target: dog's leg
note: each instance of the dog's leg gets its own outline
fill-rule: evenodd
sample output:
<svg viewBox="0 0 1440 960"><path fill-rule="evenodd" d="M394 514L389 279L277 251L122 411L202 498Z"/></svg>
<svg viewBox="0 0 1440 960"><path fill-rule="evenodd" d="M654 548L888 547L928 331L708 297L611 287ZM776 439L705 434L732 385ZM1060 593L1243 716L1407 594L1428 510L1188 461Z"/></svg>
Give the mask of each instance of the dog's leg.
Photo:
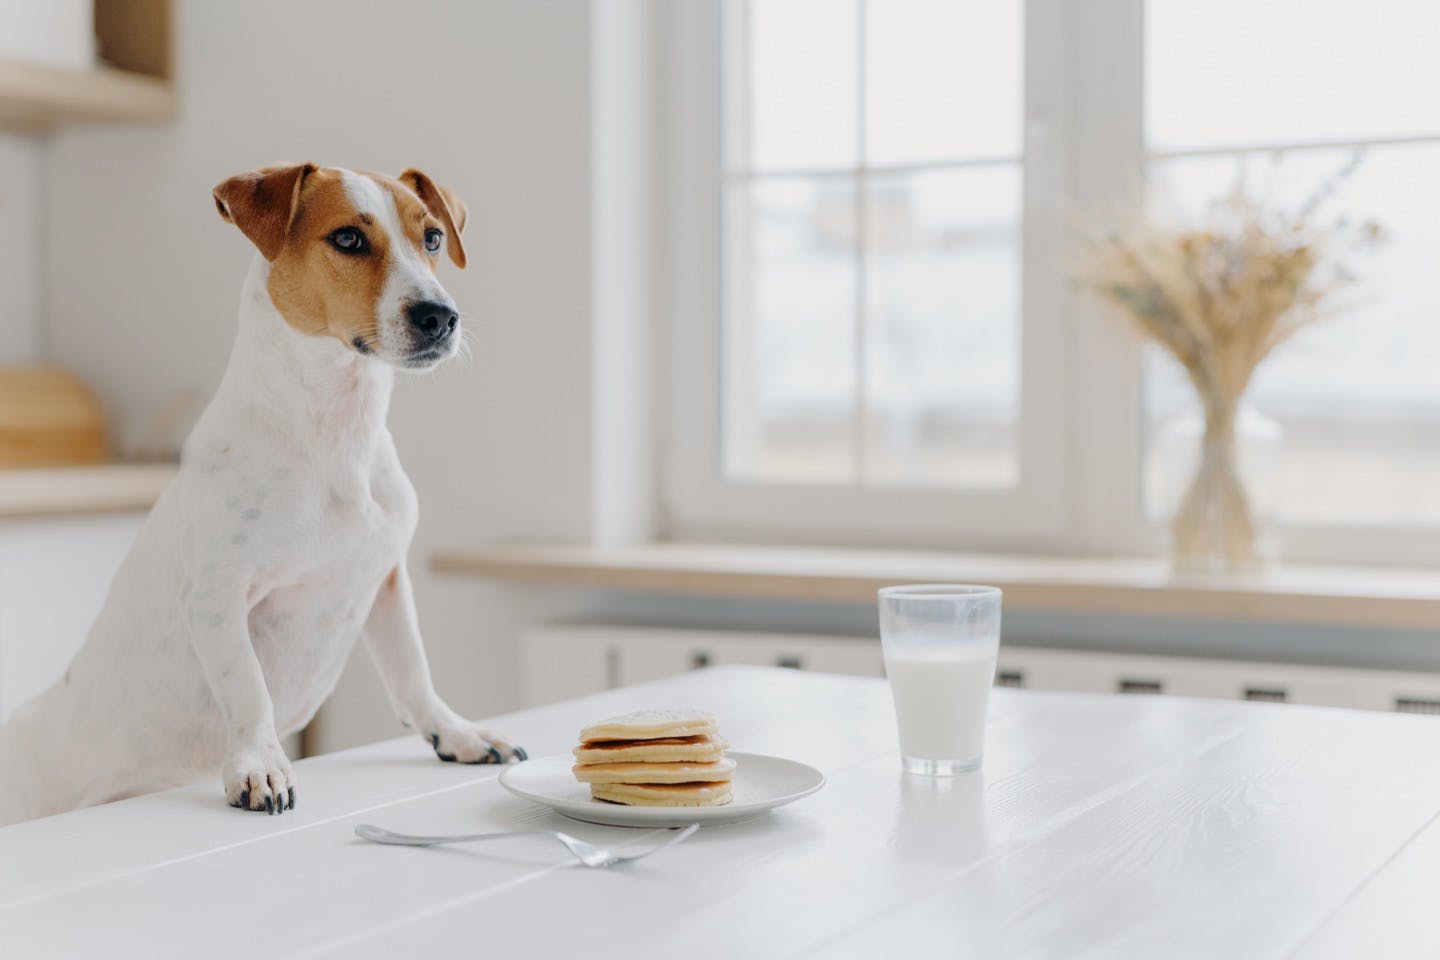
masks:
<svg viewBox="0 0 1440 960"><path fill-rule="evenodd" d="M442 760L470 763L495 763L527 758L524 750L486 732L453 711L435 692L421 639L410 580L403 564L394 569L381 586L364 630L365 642L401 722L414 729L431 745Z"/></svg>
<svg viewBox="0 0 1440 960"><path fill-rule="evenodd" d="M227 801L232 806L277 813L294 807L294 782L291 766L279 742L275 726L273 704L249 634L247 616L242 597L220 600L221 591L202 588L196 590L189 605L188 618L193 646L225 722L227 745L222 775Z"/></svg>

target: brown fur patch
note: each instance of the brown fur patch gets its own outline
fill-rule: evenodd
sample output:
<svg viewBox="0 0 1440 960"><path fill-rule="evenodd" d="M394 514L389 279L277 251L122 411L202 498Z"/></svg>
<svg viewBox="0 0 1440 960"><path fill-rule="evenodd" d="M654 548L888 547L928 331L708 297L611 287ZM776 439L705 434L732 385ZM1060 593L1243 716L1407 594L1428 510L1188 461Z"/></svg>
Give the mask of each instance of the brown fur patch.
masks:
<svg viewBox="0 0 1440 960"><path fill-rule="evenodd" d="M377 333L377 307L388 276L390 239L383 230L362 224L344 186L343 173L333 168L320 168L306 180L285 244L274 261L267 285L271 297L284 319L297 329L312 335L331 335L350 346L358 339L372 343ZM336 230L350 226L362 232L370 251L359 256L336 251L327 238Z"/></svg>
<svg viewBox="0 0 1440 960"><path fill-rule="evenodd" d="M437 218L443 223L446 230L445 244L451 259L462 270L466 265L466 254L461 237L468 215L467 207L453 192L436 184L422 171L412 168L402 172L399 179L424 205L430 214Z"/></svg>
<svg viewBox="0 0 1440 960"><path fill-rule="evenodd" d="M216 186L211 193L221 218L236 225L256 246L266 259L273 261L283 247L304 182L317 168L309 163L274 165L231 177Z"/></svg>
<svg viewBox="0 0 1440 960"><path fill-rule="evenodd" d="M238 224L272 263L267 289L277 309L291 326L313 336L334 336L353 349L372 350L378 334L378 307L392 267L395 244L409 244L433 273L438 257L424 249L425 232L433 227L445 231L452 258L463 265L463 248L459 248L458 229L463 227L464 206L446 190L447 199L461 210L459 224L453 223L446 206L426 201L410 183L381 174L363 173L393 197L403 235L391 237L378 219L356 208L345 188L345 172L337 168L318 168L307 164L268 168L231 178L216 188L216 201L224 218ZM335 231L348 227L361 232L369 249L363 254L348 254L335 248L328 239ZM441 190L423 178L431 191Z"/></svg>
<svg viewBox="0 0 1440 960"><path fill-rule="evenodd" d="M429 228L437 228L445 231L446 227L411 188L401 180L381 174L363 173L390 193L394 201L399 220L405 232L405 237L434 273L439 258L424 249L424 235ZM445 242L449 241L448 232Z"/></svg>

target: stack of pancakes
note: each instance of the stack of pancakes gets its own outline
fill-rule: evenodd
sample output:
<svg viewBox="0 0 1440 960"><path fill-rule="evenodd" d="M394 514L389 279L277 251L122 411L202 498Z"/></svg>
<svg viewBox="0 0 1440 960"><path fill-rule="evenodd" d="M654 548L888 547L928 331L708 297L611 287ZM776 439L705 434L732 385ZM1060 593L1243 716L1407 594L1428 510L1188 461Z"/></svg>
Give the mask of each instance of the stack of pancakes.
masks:
<svg viewBox="0 0 1440 960"><path fill-rule="evenodd" d="M693 710L645 710L602 721L582 729L573 773L580 782L589 784L593 798L622 804L660 806L706 806L727 804L732 799L731 780L736 763L723 755L728 744L719 738L714 716Z"/></svg>

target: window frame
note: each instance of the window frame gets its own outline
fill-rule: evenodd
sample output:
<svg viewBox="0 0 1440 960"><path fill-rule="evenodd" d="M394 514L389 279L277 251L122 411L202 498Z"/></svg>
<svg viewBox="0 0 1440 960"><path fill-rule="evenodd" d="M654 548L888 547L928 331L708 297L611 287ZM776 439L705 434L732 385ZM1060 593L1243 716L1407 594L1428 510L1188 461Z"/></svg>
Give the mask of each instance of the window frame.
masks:
<svg viewBox="0 0 1440 960"><path fill-rule="evenodd" d="M1053 239L1063 211L1061 170L1050 154L1065 98L1063 66L1049 58L1029 56L1025 59L1026 121L1023 150L1022 279L1021 378L1017 448L1020 470L1016 486L1002 489L772 483L725 478L721 470L721 370L723 294L721 289L722 117L722 35L727 26L720 0L667 5L670 60L669 100L665 114L669 152L669 284L671 407L666 439L664 526L672 535L690 537L737 536L745 538L923 545L966 543L991 547L1052 544L1065 527L1065 453L1053 440L1064 432L1064 351L1043 349L1068 335L1055 304L1063 293L1059 270L1030 269L1027 264L1056 260L1059 250ZM1025 29L1027 49L1034 31L1059 32L1058 25L1037 14L1036 7L1063 9L1064 3L1044 0L1028 5Z"/></svg>
<svg viewBox="0 0 1440 960"><path fill-rule="evenodd" d="M663 386L668 402L660 417L660 530L666 538L1099 555L1152 555L1164 546L1165 525L1147 519L1142 508L1144 448L1141 344L1122 322L1067 281L1062 251L1074 237L1073 212L1099 209L1133 194L1151 159L1143 138L1144 0L1028 0L1025 13L1020 412L1018 427L1019 483L997 490L771 483L730 479L722 476L721 391L723 345L722 234L723 142L722 50L725 0L662 4L666 80L659 108L663 157L661 275ZM1276 529L1287 561L1360 564L1440 562L1440 530L1356 525L1281 524Z"/></svg>

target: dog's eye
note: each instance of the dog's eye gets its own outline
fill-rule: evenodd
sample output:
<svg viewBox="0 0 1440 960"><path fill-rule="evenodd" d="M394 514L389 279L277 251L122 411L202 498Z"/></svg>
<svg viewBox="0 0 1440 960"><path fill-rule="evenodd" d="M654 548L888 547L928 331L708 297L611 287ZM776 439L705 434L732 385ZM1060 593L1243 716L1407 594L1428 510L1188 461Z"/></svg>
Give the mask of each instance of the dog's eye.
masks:
<svg viewBox="0 0 1440 960"><path fill-rule="evenodd" d="M358 229L348 227L335 230L328 236L329 241L334 248L342 252L352 254L363 253L367 247L364 236Z"/></svg>
<svg viewBox="0 0 1440 960"><path fill-rule="evenodd" d="M435 228L430 228L425 231L424 241L426 250L432 253L439 252L443 238L443 232Z"/></svg>

